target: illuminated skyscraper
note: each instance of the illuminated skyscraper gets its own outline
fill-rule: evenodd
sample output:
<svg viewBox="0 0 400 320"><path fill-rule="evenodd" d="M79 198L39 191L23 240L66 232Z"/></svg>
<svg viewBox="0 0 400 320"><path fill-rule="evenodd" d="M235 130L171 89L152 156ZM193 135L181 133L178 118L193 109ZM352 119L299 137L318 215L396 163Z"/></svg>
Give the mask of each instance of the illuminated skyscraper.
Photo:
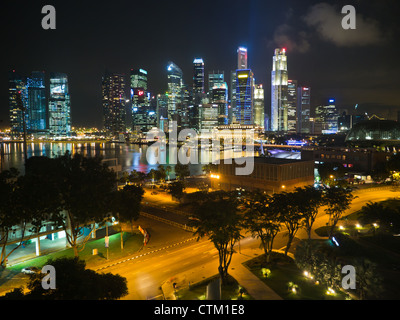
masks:
<svg viewBox="0 0 400 320"><path fill-rule="evenodd" d="M41 71L34 71L27 79L28 101L27 109L28 117L27 128L28 132L35 133L45 133L48 127L48 110L46 98L45 77L45 72ZM67 99L68 109L69 107L69 95ZM50 102L52 98L50 95ZM51 74L54 76L57 74ZM50 92L51 95L51 89Z"/></svg>
<svg viewBox="0 0 400 320"><path fill-rule="evenodd" d="M252 71L249 69L245 70L236 70L236 106L233 112L236 120L236 123L244 125L253 125L253 109L254 87L254 77Z"/></svg>
<svg viewBox="0 0 400 320"><path fill-rule="evenodd" d="M215 84L212 90L212 96L211 100L212 104L216 104L218 107L218 125L227 125L228 123L228 93L227 84L224 82L225 83Z"/></svg>
<svg viewBox="0 0 400 320"><path fill-rule="evenodd" d="M264 102L264 90L262 85L255 85L254 88L254 111L253 113L254 117L253 124L259 127L264 128L265 123L264 110L265 105Z"/></svg>
<svg viewBox="0 0 400 320"><path fill-rule="evenodd" d="M224 71L213 71L208 74L208 91L211 97L212 95L212 91L215 86L219 86L225 83L224 76Z"/></svg>
<svg viewBox="0 0 400 320"><path fill-rule="evenodd" d="M203 59L199 58L195 58L193 62L194 73L193 76L193 93L194 95L199 94L203 94L204 92L204 63Z"/></svg>
<svg viewBox="0 0 400 320"><path fill-rule="evenodd" d="M310 122L311 112L311 88L304 86L299 86L297 96L298 94L298 104L297 102L298 107L297 112L298 115L297 120L298 126L297 131L300 133L308 134L313 132L312 123Z"/></svg>
<svg viewBox="0 0 400 320"><path fill-rule="evenodd" d="M288 80L287 99L287 108L288 128L288 132L293 133L299 132L297 130L297 105L298 101L297 96L297 80Z"/></svg>
<svg viewBox="0 0 400 320"><path fill-rule="evenodd" d="M147 71L143 69L131 69L130 78L130 85L131 83L130 93L132 105L132 128L135 133L140 131L145 132L156 126L157 119L156 118L156 104L150 105L150 94L148 91L148 82Z"/></svg>
<svg viewBox="0 0 400 320"><path fill-rule="evenodd" d="M237 51L238 55L238 62L237 69L241 70L248 69L247 56L247 48L243 47L239 47Z"/></svg>
<svg viewBox="0 0 400 320"><path fill-rule="evenodd" d="M288 78L287 65L286 48L280 49L275 49L273 59L271 78L271 131L288 131L288 121L287 98L287 92Z"/></svg>
<svg viewBox="0 0 400 320"><path fill-rule="evenodd" d="M183 74L182 70L177 66L177 65L170 61L167 68L168 86L168 121L176 120L177 111L182 100Z"/></svg>
<svg viewBox="0 0 400 320"><path fill-rule="evenodd" d="M68 78L66 74L62 73L50 73L50 85L49 108L49 131L50 135L57 136L67 136L71 133L70 99L68 84Z"/></svg>
<svg viewBox="0 0 400 320"><path fill-rule="evenodd" d="M115 73L107 73L103 76L102 83L102 96L103 106L104 124L104 128L111 134L116 135L125 132L126 128L125 117L125 103L126 99L125 92L125 82L124 75Z"/></svg>
<svg viewBox="0 0 400 320"><path fill-rule="evenodd" d="M27 98L26 79L17 73L13 70L14 71L9 72L9 115L11 130L11 134L18 134L23 133L24 129L23 128L23 112L18 104L17 100L17 96L18 92L21 92L21 96L24 108L28 107L27 106ZM27 112L25 118L27 121Z"/></svg>
<svg viewBox="0 0 400 320"><path fill-rule="evenodd" d="M338 119L339 115L335 105L335 99L330 98L327 105L317 106L315 110L315 133L320 134L318 133L327 134L336 134L338 130Z"/></svg>

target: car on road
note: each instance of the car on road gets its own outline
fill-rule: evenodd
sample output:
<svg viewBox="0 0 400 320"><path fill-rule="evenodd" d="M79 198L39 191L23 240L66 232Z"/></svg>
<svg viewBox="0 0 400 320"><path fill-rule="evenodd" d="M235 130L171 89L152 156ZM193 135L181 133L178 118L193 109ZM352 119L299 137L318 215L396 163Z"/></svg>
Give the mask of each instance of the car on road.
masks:
<svg viewBox="0 0 400 320"><path fill-rule="evenodd" d="M22 273L27 274L32 274L39 273L40 271L40 269L36 267L25 267L27 268L23 268L21 271Z"/></svg>

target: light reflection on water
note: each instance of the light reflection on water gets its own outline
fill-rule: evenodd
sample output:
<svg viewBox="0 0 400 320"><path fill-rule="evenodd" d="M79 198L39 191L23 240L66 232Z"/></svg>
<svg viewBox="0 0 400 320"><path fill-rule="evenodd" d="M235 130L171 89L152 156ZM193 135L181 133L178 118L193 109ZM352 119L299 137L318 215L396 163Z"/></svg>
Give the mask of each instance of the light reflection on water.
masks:
<svg viewBox="0 0 400 320"><path fill-rule="evenodd" d="M141 171L147 173L152 169L157 169L158 164L148 164L153 162L147 160L146 156L148 147L147 145L141 145L118 143L106 143L92 142L88 143L70 142L41 142L39 143L27 143L27 152L28 158L35 156L45 156L53 158L65 154L66 150L73 154L78 153L88 157L99 156L105 159L118 159L118 164L122 166L122 170L129 172L133 170ZM24 174L24 152L22 143L8 143L3 145L3 157L1 157L1 169L6 170L14 167ZM201 174L203 164L190 164L190 170L192 175ZM168 147L159 158L166 159L167 164L169 158L168 151ZM171 172L171 178L174 178L174 172Z"/></svg>

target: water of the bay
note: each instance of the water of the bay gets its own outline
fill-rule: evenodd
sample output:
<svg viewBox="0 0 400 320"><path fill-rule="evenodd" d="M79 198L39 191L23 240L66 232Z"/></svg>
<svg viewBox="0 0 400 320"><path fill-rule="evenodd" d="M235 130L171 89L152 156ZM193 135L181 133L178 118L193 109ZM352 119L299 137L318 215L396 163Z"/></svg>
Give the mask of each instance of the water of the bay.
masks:
<svg viewBox="0 0 400 320"><path fill-rule="evenodd" d="M141 171L147 173L152 169L157 169L159 163L154 163L154 159L148 159L148 145L142 145L122 143L104 142L37 142L33 143L27 143L27 154L28 158L35 156L46 156L52 158L65 154L66 150L72 154L79 153L89 157L99 156L103 159L117 159L119 165L121 165L123 171L131 172L132 170ZM7 170L13 167L19 170L22 175L24 172L24 158L23 143L13 142L15 143L3 143L0 161L0 170ZM202 164L189 164L191 175L198 175L202 173ZM159 157L164 159L164 163L169 163L169 159L168 148L165 149ZM174 178L174 173L172 170L170 178ZM171 164L172 169L175 166Z"/></svg>

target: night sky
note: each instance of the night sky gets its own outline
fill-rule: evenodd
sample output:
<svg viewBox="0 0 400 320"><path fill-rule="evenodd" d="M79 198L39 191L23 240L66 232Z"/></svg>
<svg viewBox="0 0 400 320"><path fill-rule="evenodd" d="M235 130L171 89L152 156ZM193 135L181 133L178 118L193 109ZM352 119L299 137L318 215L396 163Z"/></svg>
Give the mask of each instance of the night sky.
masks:
<svg viewBox="0 0 400 320"><path fill-rule="evenodd" d="M102 126L101 91L101 78L105 71L124 73L128 76L131 68L142 68L148 70L148 86L153 95L167 90L167 62L172 61L183 69L185 82L192 85L192 62L195 57L202 57L205 62L205 74L213 70L223 70L229 82L229 71L236 69L236 51L238 46L247 46L249 66L255 74L256 82L265 86L266 112L270 111L270 77L274 48L287 47L289 79L297 79L300 85L311 86L312 94L311 103L313 107L323 103L329 98L334 97L338 108L352 110L357 103L360 110L395 119L400 105L399 85L400 59L400 25L398 0L344 1L304 1L228 0L177 1L171 0L115 1L52 1L25 0L4 2L1 9L2 55L0 86L0 127L8 126L8 71L14 69L19 73L28 75L33 70L68 73L71 98L71 117L73 126ZM353 5L357 11L356 30L345 30L341 28L342 15L341 10L344 5ZM52 4L56 10L56 30L44 30L41 26L43 5Z"/></svg>

